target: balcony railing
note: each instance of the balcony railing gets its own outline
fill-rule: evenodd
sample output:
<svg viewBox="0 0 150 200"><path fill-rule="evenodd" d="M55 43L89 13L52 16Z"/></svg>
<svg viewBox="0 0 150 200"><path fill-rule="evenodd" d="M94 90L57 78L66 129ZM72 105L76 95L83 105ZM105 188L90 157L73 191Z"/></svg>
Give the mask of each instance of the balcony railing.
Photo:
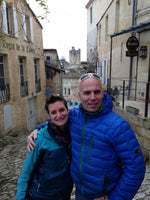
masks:
<svg viewBox="0 0 150 200"><path fill-rule="evenodd" d="M5 85L0 85L0 103L6 102L10 100L10 91L9 84Z"/></svg>
<svg viewBox="0 0 150 200"><path fill-rule="evenodd" d="M40 79L39 79L35 81L35 87L36 93L41 91L41 84Z"/></svg>
<svg viewBox="0 0 150 200"><path fill-rule="evenodd" d="M20 82L20 87L21 97L28 96L28 82L26 81L22 82Z"/></svg>

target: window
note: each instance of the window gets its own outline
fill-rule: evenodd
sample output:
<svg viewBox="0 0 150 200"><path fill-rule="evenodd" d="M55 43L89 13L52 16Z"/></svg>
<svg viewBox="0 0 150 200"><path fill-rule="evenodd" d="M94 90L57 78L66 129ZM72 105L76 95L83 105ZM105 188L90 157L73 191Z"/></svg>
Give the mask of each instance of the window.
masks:
<svg viewBox="0 0 150 200"><path fill-rule="evenodd" d="M0 86L1 86L5 85L5 81L4 70L4 61L3 56L0 55Z"/></svg>
<svg viewBox="0 0 150 200"><path fill-rule="evenodd" d="M128 0L128 4L131 5L131 0Z"/></svg>
<svg viewBox="0 0 150 200"><path fill-rule="evenodd" d="M15 7L7 5L5 1L4 3L3 1L1 9L2 11L2 24L4 33L9 35L13 37L17 37L18 39L18 28L17 17L17 13Z"/></svg>
<svg viewBox="0 0 150 200"><path fill-rule="evenodd" d="M10 15L11 11L9 7L6 7L6 18L7 22L6 20L8 32L9 34L11 32L10 19Z"/></svg>
<svg viewBox="0 0 150 200"><path fill-rule="evenodd" d="M37 83L38 79L38 72L37 59L34 59L34 64L35 76L35 83Z"/></svg>
<svg viewBox="0 0 150 200"><path fill-rule="evenodd" d="M98 28L98 43L100 47L101 44L101 24Z"/></svg>
<svg viewBox="0 0 150 200"><path fill-rule="evenodd" d="M49 56L45 56L45 61L48 63L50 63L51 59L51 57Z"/></svg>
<svg viewBox="0 0 150 200"><path fill-rule="evenodd" d="M93 21L92 17L93 19L92 12L92 6L90 9L90 22L92 25L92 19Z"/></svg>
<svg viewBox="0 0 150 200"><path fill-rule="evenodd" d="M9 84L6 84L7 78L6 76L7 72L5 72L5 68L4 57L3 55L0 55L0 103L5 102L9 100L10 100L10 93Z"/></svg>
<svg viewBox="0 0 150 200"><path fill-rule="evenodd" d="M24 65L23 58L19 58L20 72L20 79L21 85L24 84Z"/></svg>
<svg viewBox="0 0 150 200"><path fill-rule="evenodd" d="M90 62L92 63L93 54L93 50L91 48L90 50Z"/></svg>
<svg viewBox="0 0 150 200"><path fill-rule="evenodd" d="M107 63L108 65L107 60L103 60L102 63L102 84L106 86L107 86Z"/></svg>
<svg viewBox="0 0 150 200"><path fill-rule="evenodd" d="M25 63L25 59L23 57L19 57L19 64L20 78L20 86L21 96L27 96L28 94L28 83L29 82L25 81L25 73L26 75L25 70L25 65L24 67Z"/></svg>
<svg viewBox="0 0 150 200"><path fill-rule="evenodd" d="M28 16L23 13L22 14L22 20L23 26L22 24L23 28L23 32L24 40L32 42L34 41L33 38L33 23L32 18Z"/></svg>
<svg viewBox="0 0 150 200"><path fill-rule="evenodd" d="M37 92L41 91L40 82L39 76L38 73L38 68L39 60L35 58L34 60L34 64L35 78L35 88L36 92Z"/></svg>
<svg viewBox="0 0 150 200"><path fill-rule="evenodd" d="M119 24L120 10L120 1L118 0L116 3L115 17L115 32L118 32L119 30Z"/></svg>
<svg viewBox="0 0 150 200"><path fill-rule="evenodd" d="M70 88L68 88L68 95L70 95Z"/></svg>
<svg viewBox="0 0 150 200"><path fill-rule="evenodd" d="M46 60L49 61L51 60L50 56L46 56Z"/></svg>
<svg viewBox="0 0 150 200"><path fill-rule="evenodd" d="M105 41L107 41L108 33L108 14L106 17L105 30Z"/></svg>
<svg viewBox="0 0 150 200"><path fill-rule="evenodd" d="M64 93L66 96L66 88L64 88Z"/></svg>

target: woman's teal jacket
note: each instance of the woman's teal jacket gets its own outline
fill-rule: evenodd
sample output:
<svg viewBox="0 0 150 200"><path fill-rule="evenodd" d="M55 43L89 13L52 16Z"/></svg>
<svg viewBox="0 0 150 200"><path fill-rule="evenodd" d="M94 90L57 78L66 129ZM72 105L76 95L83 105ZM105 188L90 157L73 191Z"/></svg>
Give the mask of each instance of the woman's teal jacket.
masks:
<svg viewBox="0 0 150 200"><path fill-rule="evenodd" d="M57 200L66 195L70 194L72 190L72 180L70 174L70 163L69 152L66 151L65 147L57 142L54 137L51 136L47 130L47 126L38 132L38 138L34 141L36 144L36 148L30 154L29 152L27 158L25 161L23 166L22 173L18 181L18 189L16 197L16 200L23 200L28 199L28 193L30 193L34 196L41 199L48 200Z"/></svg>
<svg viewBox="0 0 150 200"><path fill-rule="evenodd" d="M103 101L103 110L99 112L95 113L90 113L86 112L80 107L75 107L70 110L69 121L70 125L71 139L72 151L71 174L74 182L76 186L80 193L90 200L106 195L107 195L109 200L132 200L134 196L139 188L144 178L145 170L145 164L143 156L138 142L134 133L131 129L128 123L112 110L113 105L110 97L105 93ZM122 164L123 166L119 165Z"/></svg>

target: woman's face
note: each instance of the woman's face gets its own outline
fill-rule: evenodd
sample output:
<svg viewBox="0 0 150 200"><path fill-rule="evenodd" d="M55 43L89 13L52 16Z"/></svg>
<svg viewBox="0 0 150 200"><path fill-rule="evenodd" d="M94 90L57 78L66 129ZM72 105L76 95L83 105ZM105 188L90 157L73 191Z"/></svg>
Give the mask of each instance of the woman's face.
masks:
<svg viewBox="0 0 150 200"><path fill-rule="evenodd" d="M48 107L49 111L49 114L50 118L53 123L54 124L59 127L59 128L64 129L65 126L68 120L68 112L69 112L65 106L63 102L59 101L56 102L51 104L50 103Z"/></svg>

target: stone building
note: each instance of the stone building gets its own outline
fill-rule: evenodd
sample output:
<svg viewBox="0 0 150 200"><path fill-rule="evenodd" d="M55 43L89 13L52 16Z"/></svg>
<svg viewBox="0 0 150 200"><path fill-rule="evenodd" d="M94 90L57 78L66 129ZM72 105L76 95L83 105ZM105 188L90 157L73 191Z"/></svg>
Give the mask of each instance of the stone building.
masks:
<svg viewBox="0 0 150 200"><path fill-rule="evenodd" d="M76 65L80 65L80 49L76 50L75 49L73 46L72 48L69 52L69 60L70 66L72 64Z"/></svg>
<svg viewBox="0 0 150 200"><path fill-rule="evenodd" d="M44 109L45 99L45 71L43 51L42 27L31 9L27 3L23 0L18 1L14 1L14 3L10 0L5 0L0 7L0 123L0 133L6 133L10 131L19 131L25 129L31 130L37 123L42 122L46 119L46 113Z"/></svg>
<svg viewBox="0 0 150 200"><path fill-rule="evenodd" d="M97 12L100 10L98 6L99 6L99 2L94 0L89 0L91 1L86 1L88 2L85 6L88 12L87 13L87 62L95 66L97 65L97 29L96 25L99 20L100 12Z"/></svg>
<svg viewBox="0 0 150 200"><path fill-rule="evenodd" d="M149 59L150 55L149 53L150 49L150 38L148 37L150 33L150 2L145 0L134 0L130 1L112 0L104 1L106 0L89 0L86 6L87 9L88 31L87 39L88 43L92 43L91 35L94 28L98 29L97 30L97 35L93 34L93 36L97 42L97 57L95 57L95 61L97 64L97 72L102 78L104 86L109 89L115 87L119 89L122 88L123 80L125 80L125 85L126 91L128 98L135 99L145 99L147 87L146 83L150 82L150 69L149 67L150 63ZM131 35L134 41L134 37L138 45L134 52L132 50L131 54L127 48L127 42ZM89 18L92 16L93 21ZM87 48L87 52L91 51ZM94 27L93 29L90 27Z"/></svg>
<svg viewBox="0 0 150 200"><path fill-rule="evenodd" d="M61 67L57 51L56 49L44 49L44 58L45 62L46 80L46 90L47 96L51 94L51 93L60 94L62 95L62 74L65 72Z"/></svg>
<svg viewBox="0 0 150 200"><path fill-rule="evenodd" d="M77 102L79 101L78 96L78 85L79 81L78 83L80 77L80 73L79 73L76 71L72 72L66 73L63 75L63 95L65 99L69 102Z"/></svg>
<svg viewBox="0 0 150 200"><path fill-rule="evenodd" d="M88 43L92 43L91 32L96 26L97 31L97 35L93 34L93 36L97 42L97 57L94 59L97 64L97 72L102 78L103 87L110 93L114 88L118 92L115 98L123 105L122 97L124 93L124 98L126 105L133 105L131 106L127 106L134 110L137 108L142 109L145 107L145 116L126 112L123 106L118 107L114 106L116 112L129 122L137 137L141 146L143 153L149 157L150 147L149 148L150 136L150 120L147 114L148 108L150 105L150 33L150 1L144 0L130 0L126 1L118 0L89 0L86 6L87 10L88 30L87 38ZM90 16L92 16L94 20L90 22ZM90 52L89 48L86 52Z"/></svg>

